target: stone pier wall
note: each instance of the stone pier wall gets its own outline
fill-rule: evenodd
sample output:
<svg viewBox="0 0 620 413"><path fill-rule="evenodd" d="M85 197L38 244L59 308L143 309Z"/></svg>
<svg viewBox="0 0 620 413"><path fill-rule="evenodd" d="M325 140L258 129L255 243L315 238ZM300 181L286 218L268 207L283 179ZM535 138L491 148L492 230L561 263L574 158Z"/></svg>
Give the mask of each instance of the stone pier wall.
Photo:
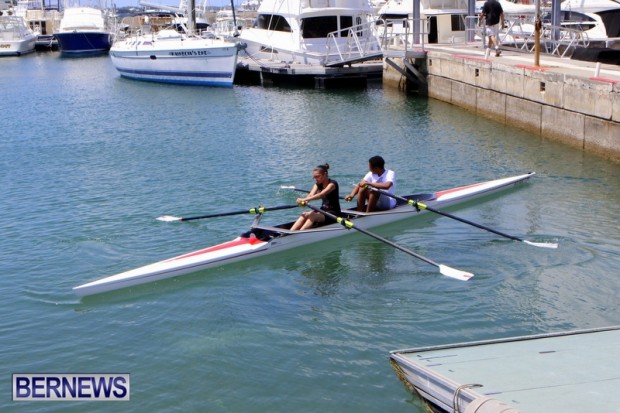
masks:
<svg viewBox="0 0 620 413"><path fill-rule="evenodd" d="M416 59L415 64L426 77L428 96L457 105L502 123L513 125L546 138L553 139L616 161L620 161L620 81L598 78L584 78L550 68L540 68L523 65L512 65L499 59L488 60L478 57L429 50L426 59ZM384 68L384 85L405 88L405 77L386 64ZM401 65L403 60L391 59Z"/></svg>

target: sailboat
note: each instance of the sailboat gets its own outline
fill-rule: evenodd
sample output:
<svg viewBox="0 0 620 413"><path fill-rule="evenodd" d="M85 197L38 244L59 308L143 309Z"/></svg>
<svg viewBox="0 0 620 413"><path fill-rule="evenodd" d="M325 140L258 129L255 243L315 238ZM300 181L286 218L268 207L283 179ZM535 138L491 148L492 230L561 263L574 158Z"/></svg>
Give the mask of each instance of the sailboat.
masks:
<svg viewBox="0 0 620 413"><path fill-rule="evenodd" d="M123 19L119 25L122 30L110 51L111 61L122 77L138 80L165 83L232 87L236 71L238 50L242 46L237 42L227 41L214 35L211 31L196 30L196 19L193 0L191 0L183 11L186 19L179 19L181 9L172 7L158 7L165 10L149 11Z"/></svg>

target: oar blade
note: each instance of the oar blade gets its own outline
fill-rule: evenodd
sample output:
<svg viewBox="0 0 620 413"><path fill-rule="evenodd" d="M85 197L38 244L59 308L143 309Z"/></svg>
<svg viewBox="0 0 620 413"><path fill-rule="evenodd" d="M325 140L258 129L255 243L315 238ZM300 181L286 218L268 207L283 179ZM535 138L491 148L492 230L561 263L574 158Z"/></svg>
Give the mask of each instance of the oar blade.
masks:
<svg viewBox="0 0 620 413"><path fill-rule="evenodd" d="M438 210L428 206L423 203L407 199L390 193L386 191L372 188L373 190L390 197L408 202L412 206L430 211L456 220L478 228L516 241L520 241L530 245L542 248L557 249L559 245L556 243L549 243L528 241L512 235L504 233L494 229L468 220L443 211Z"/></svg>
<svg viewBox="0 0 620 413"><path fill-rule="evenodd" d="M523 242L529 245L536 246L536 247L545 248L556 249L558 248L558 244L556 243L536 242L529 241L527 240L523 240Z"/></svg>
<svg viewBox="0 0 620 413"><path fill-rule="evenodd" d="M304 189L298 188L294 186L291 185L291 186L282 185L281 184L280 189L288 189L294 191L296 191L302 193L308 193L311 191Z"/></svg>
<svg viewBox="0 0 620 413"><path fill-rule="evenodd" d="M157 218L157 220L159 220L165 222L171 222L178 221L182 220L182 218L168 215L164 215Z"/></svg>
<svg viewBox="0 0 620 413"><path fill-rule="evenodd" d="M464 281L468 280L474 276L474 274L460 270L441 264L440 263L439 268L441 274L458 280Z"/></svg>

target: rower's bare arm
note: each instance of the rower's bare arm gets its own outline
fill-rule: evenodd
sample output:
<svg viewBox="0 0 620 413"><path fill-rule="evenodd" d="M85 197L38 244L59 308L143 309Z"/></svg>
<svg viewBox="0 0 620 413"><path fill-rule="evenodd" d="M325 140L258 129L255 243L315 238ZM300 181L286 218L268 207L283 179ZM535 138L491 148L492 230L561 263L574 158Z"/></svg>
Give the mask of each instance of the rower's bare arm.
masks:
<svg viewBox="0 0 620 413"><path fill-rule="evenodd" d="M345 196L345 200L348 202L352 200L357 194L358 193L360 188L360 183L356 184L349 195Z"/></svg>
<svg viewBox="0 0 620 413"><path fill-rule="evenodd" d="M318 199L321 197L317 196L316 196L318 189L318 188L315 183L312 188L311 190L306 197L301 198L297 198L296 202L300 205L308 202L312 200Z"/></svg>
<svg viewBox="0 0 620 413"><path fill-rule="evenodd" d="M390 188L393 184L393 182L389 181L385 182L383 182L367 183L367 185L373 188L384 190L386 190Z"/></svg>
<svg viewBox="0 0 620 413"><path fill-rule="evenodd" d="M336 188L335 184L331 183L329 183L324 189L317 194L317 198L314 199L317 199L322 198L326 196L334 190L336 189Z"/></svg>

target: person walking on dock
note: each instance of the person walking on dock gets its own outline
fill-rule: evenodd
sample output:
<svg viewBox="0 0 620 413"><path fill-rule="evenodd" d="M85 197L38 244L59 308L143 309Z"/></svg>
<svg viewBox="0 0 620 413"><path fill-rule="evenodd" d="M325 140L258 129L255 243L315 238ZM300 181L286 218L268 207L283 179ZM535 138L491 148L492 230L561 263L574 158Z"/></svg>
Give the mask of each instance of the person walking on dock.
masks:
<svg viewBox="0 0 620 413"><path fill-rule="evenodd" d="M486 30L486 35L488 38L485 56L487 59L492 46L495 50L495 55L500 57L501 51L499 48L499 29L504 26L504 16L503 9L498 0L486 0L482 8L480 16L480 20L484 19Z"/></svg>
<svg viewBox="0 0 620 413"><path fill-rule="evenodd" d="M369 159L369 171L364 177L353 189L350 194L345 197L345 201L351 201L357 194L357 207L359 211L370 212L392 209L396 206L396 200L392 198L372 190L372 188L380 189L388 192L394 195L395 187L395 175L394 171L385 168L385 162L383 158L377 155Z"/></svg>

